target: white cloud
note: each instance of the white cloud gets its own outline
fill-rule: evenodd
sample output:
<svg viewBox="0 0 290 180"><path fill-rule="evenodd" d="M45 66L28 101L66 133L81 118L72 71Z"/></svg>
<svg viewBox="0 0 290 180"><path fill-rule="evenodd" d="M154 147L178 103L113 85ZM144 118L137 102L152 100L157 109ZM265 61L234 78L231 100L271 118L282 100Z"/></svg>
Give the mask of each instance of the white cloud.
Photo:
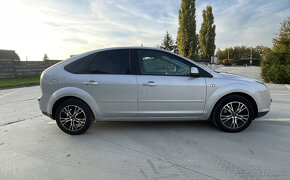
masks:
<svg viewBox="0 0 290 180"><path fill-rule="evenodd" d="M11 0L7 1L0 1L0 20L1 24L0 33L0 49L13 49L20 54L22 61L27 55L29 60L41 60L45 52L51 59L63 59L68 57L72 54L77 54L94 49L116 46L139 46L142 44L145 46L154 46L161 43L163 36L167 30L175 37L177 32L178 24L178 10L180 7L180 0L155 1L153 0L142 1L132 0L96 0L62 1L55 0L49 1L27 0ZM208 5L212 5L216 26L216 45L220 48L242 44L252 46L261 44L271 46L273 34L279 31L280 23L285 18L290 15L290 6L287 0L265 1L257 1L241 0L237 1L225 0L210 0L206 1L198 0L196 6L197 34L198 33L202 22L202 10Z"/></svg>
<svg viewBox="0 0 290 180"><path fill-rule="evenodd" d="M215 19L217 27L216 34L216 46L223 49L230 46L241 45L253 46L260 45L272 46L272 40L274 33L278 33L280 26L280 22L290 15L290 5L287 0L265 1L261 1L239 0L234 4L225 8L225 10L220 12L214 11ZM221 9L221 7L217 7L217 9Z"/></svg>

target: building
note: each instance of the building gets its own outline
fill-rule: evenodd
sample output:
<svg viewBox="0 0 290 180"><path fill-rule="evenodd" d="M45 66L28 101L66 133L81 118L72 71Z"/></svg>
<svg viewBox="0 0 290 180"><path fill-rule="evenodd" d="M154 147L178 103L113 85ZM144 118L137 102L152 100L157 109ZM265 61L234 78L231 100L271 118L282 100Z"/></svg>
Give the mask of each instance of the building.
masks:
<svg viewBox="0 0 290 180"><path fill-rule="evenodd" d="M20 59L17 53L13 50L6 50L0 49L0 61L3 60L19 60L20 62Z"/></svg>

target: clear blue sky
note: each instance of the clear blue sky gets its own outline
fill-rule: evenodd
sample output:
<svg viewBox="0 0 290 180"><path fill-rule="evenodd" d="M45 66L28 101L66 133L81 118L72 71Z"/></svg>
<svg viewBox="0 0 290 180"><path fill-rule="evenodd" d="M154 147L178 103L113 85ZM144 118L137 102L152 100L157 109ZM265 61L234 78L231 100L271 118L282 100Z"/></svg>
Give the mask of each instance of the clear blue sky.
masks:
<svg viewBox="0 0 290 180"><path fill-rule="evenodd" d="M178 9L180 8L181 0L163 0L161 1L151 0L61 0L11 0L0 2L0 20L1 24L0 33L0 49L14 49L19 55L23 61L28 56L28 60L40 60L46 52L51 59L64 59L68 57L72 54L76 54L95 49L108 47L121 46L140 46L141 44L152 47L160 44L164 35L167 30L175 38L177 33L178 25ZM197 32L198 34L202 20L202 10L208 5L212 5L215 18L216 30L216 44L217 48L223 49L230 46L241 45L254 46L259 45L272 46L272 39L275 34L279 32L280 22L290 15L290 0L196 0L196 8Z"/></svg>

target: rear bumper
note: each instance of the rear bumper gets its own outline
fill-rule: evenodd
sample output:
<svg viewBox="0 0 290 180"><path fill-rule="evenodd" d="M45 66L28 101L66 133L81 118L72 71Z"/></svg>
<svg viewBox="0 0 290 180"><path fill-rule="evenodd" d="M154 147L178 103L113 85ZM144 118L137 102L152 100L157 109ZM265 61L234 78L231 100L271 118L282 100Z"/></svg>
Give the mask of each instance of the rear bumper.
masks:
<svg viewBox="0 0 290 180"><path fill-rule="evenodd" d="M51 118L52 119L53 119L51 114L47 113L48 112L43 111L43 107L41 105L41 97L38 98L39 106L40 108L42 113L47 116Z"/></svg>
<svg viewBox="0 0 290 180"><path fill-rule="evenodd" d="M53 119L51 114L47 113L48 112L44 112L42 111L43 114L51 118L52 119Z"/></svg>

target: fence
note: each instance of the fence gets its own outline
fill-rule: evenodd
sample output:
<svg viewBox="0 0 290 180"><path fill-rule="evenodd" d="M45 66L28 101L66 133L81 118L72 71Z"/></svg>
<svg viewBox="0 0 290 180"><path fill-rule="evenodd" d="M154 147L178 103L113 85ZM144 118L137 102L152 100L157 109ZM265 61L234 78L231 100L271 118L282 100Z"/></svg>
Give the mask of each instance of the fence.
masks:
<svg viewBox="0 0 290 180"><path fill-rule="evenodd" d="M56 60L38 61L27 61L7 60L0 60L0 78L10 78L17 77L34 76L39 75L43 72L42 71L51 66L59 62L60 62L60 60ZM200 64L207 66L208 63L204 62L197 62Z"/></svg>
<svg viewBox="0 0 290 180"><path fill-rule="evenodd" d="M56 63L60 62L60 60L56 60L38 61L27 61L7 60L0 60L0 78L9 78L16 77L33 76L40 75L42 71Z"/></svg>

